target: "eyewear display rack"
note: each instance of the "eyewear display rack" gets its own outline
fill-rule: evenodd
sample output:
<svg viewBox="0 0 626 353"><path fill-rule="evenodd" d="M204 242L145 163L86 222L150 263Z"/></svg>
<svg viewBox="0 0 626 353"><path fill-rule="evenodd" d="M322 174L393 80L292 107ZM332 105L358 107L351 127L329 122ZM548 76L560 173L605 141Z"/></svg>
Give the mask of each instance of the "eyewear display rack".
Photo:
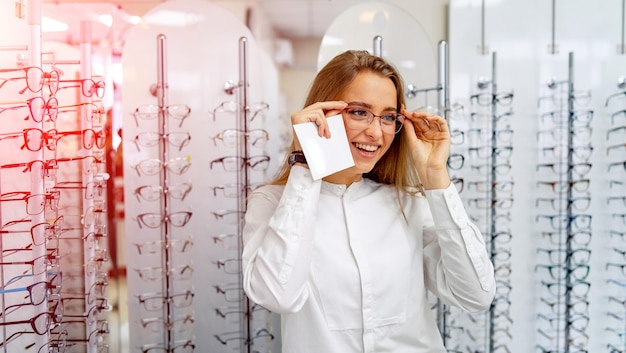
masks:
<svg viewBox="0 0 626 353"><path fill-rule="evenodd" d="M606 198L606 204L610 212L611 218L607 245L612 252L606 259L604 266L607 275L606 285L616 289L616 293L621 293L622 295L611 294L607 298L607 320L604 328L607 333L606 347L608 352L626 352L626 297L624 289L626 285L626 188L626 75L618 77L617 84L618 91L611 94L607 97L604 105L608 110L610 121L606 134L606 138L608 145L605 152L608 159L607 173L608 177L607 181L610 194Z"/></svg>
<svg viewBox="0 0 626 353"><path fill-rule="evenodd" d="M480 77L476 83L478 91L470 96L471 110L469 114L456 122L461 127L453 132L453 142L454 152L450 155L461 162L452 163L459 169L463 167L466 159L470 169L465 180L464 198L470 218L481 230L495 270L496 284L496 295L490 309L484 314L466 314L457 309L451 309L451 317L455 317L454 336L449 343L456 351L479 352L493 352L501 350L508 350L511 338L510 327L513 323L510 315L511 269L511 252L510 243L513 235L510 226L514 184L511 174L511 164L513 132L507 122L513 115L512 104L514 96L512 91L499 91L498 81L497 52L491 54L491 78Z"/></svg>
<svg viewBox="0 0 626 353"><path fill-rule="evenodd" d="M93 96L103 97L104 84L91 79L91 26L89 22L81 22L80 60L44 60L41 39L41 1L31 1L28 5L28 45L0 47L0 52L19 53L16 67L0 69L0 111L3 121L0 137L2 160L0 167L0 206L1 242L0 272L1 334L0 351L64 352L67 348L77 352L100 352L108 348L105 339L108 328L103 312L109 309L107 299L107 274L101 266L107 260L106 247L101 239L106 239L106 165L102 157L105 152L104 109L93 100ZM57 65L80 66L81 79L63 79L63 72ZM79 103L60 105L61 89L76 88L62 92L75 92ZM17 101L8 101L13 97L19 97Z"/></svg>
<svg viewBox="0 0 626 353"><path fill-rule="evenodd" d="M236 152L235 159L241 161L240 165L236 170L236 182L235 187L236 209L232 211L238 215L237 220L229 234L236 234L236 252L230 256L228 260L217 260L218 267L223 267L228 276L237 276L236 286L229 288L236 294L230 296L232 305L226 307L220 306L213 308L224 316L237 316L236 320L239 324L239 330L234 338L232 333L218 333L214 335L218 342L226 347L244 353L272 351L272 344L281 344L273 341L275 337L272 328L272 314L257 304L250 301L243 291L243 283L241 257L243 246L242 238L247 199L251 190L262 184L253 181L253 170L259 170L258 166L267 165L269 161L269 156L253 155L252 150L260 145L259 140L269 138L268 133L264 131L263 138L258 136L259 129L250 129L250 123L260 111L260 105L251 103L249 89L250 85L249 76L249 39L242 35L238 42L238 52L239 80L235 83L231 81L226 82L224 91L228 94L235 94L235 104L236 136L234 140ZM225 131L218 135L223 141L228 138ZM213 188L232 188L232 185L222 185ZM218 218L222 212L217 209L213 214Z"/></svg>
<svg viewBox="0 0 626 353"><path fill-rule="evenodd" d="M258 352L275 351L281 341L273 335L279 325L275 315L248 300L243 290L241 261L243 220L248 194L264 181L271 161L267 143L272 128L264 115L270 103L251 103L250 96L272 97L261 88L274 83L263 81L266 76L261 71L262 54L245 26L227 10L213 3L199 0L178 0L160 4L149 12L176 11L187 14L192 21L184 25L184 30L167 26L136 28L129 34L123 57L125 83L123 104L126 111L123 138L124 147L125 243L128 256L129 346L131 352L146 353L154 351L185 353L202 351L219 352ZM145 52L155 52L155 38L157 59L146 61ZM196 51L193 57L186 55L190 49ZM205 45L198 47L200 39Z"/></svg>
<svg viewBox="0 0 626 353"><path fill-rule="evenodd" d="M510 327L513 323L508 309L502 307L504 303L510 302L510 295L512 284L510 279L511 269L511 252L510 243L513 235L509 223L511 219L511 214L509 210L513 207L513 196L514 182L510 174L511 167L510 160L513 151L512 142L513 134L508 125L504 127L500 125L513 117L513 111L509 108L514 98L513 92L499 92L497 77L497 53L493 52L491 56L492 67L491 80L477 82L478 89L490 88L487 109L489 110L487 124L479 128L479 135L486 136L487 145L475 146L468 148L468 156L474 155L480 159L486 158L487 164L487 172L485 181L468 182L468 189L475 187L476 192L483 195L475 199L468 199L468 207L472 210L481 208L485 210L487 232L485 232L486 242L496 274L496 290L497 296L486 316L487 326L486 346L489 352L494 352L501 347L507 347L510 342ZM479 104L481 97L480 92L475 101ZM502 112L502 106L507 110ZM479 116L475 115L478 121Z"/></svg>
<svg viewBox="0 0 626 353"><path fill-rule="evenodd" d="M587 280L590 269L590 250L588 246L591 239L591 215L582 212L587 209L591 199L587 189L590 180L584 177L592 170L589 161L593 148L589 141L591 134L590 125L594 111L580 107L591 98L589 93L574 90L574 53L570 52L568 58L568 79L561 81L551 80L547 87L554 92L539 100L541 130L538 136L549 135L550 139L545 142L540 139L541 158L546 162L537 165L537 173L547 178L538 182L538 187L543 184L552 185L556 192L553 197L536 199L537 213L536 221L540 226L543 244L537 250L539 262L534 268L543 290L540 294L541 309L537 315L538 321L539 346L543 351L547 349L565 352L578 352L585 349L589 338L585 332L589 321L587 294L591 285Z"/></svg>
<svg viewBox="0 0 626 353"><path fill-rule="evenodd" d="M183 189L186 184L176 183L176 175L181 175L191 166L190 157L173 157L176 150L180 151L190 138L188 134L174 131L176 126L169 122L179 120L178 128L191 110L183 105L168 105L167 37L163 34L158 34L156 40L157 80L155 93L157 101L157 106L144 106L137 108L134 114L138 126L155 117L156 132L146 131L135 136L138 150L140 145L155 147L158 154L157 159L146 159L135 166L138 176L156 176L158 181L155 185L146 185L138 187L135 192L138 201L146 207L150 204L158 206L154 212L144 212L136 215L139 228L145 234L140 238L148 241L134 243L139 255L147 258L146 262L157 266L145 266L133 268L145 287L141 294L135 294L135 300L149 313L161 312L161 317L142 317L140 321L146 332L139 348L142 352L154 351L177 352L192 352L195 348L194 336L184 332L180 328L194 324L193 312L188 308L193 304L194 295L193 288L188 285L193 271L188 259L183 259L193 244L191 237L183 239L175 229L185 227L192 217L192 212L183 210L183 200L190 189ZM158 234L158 240L149 236Z"/></svg>
<svg viewBox="0 0 626 353"><path fill-rule="evenodd" d="M424 110L434 114L439 114L450 123L455 112L458 111L457 107L451 107L449 100L448 53L448 44L444 41L440 41L438 45L438 83L433 87L419 88L411 83L407 84L405 95L408 99L413 99L423 95L423 104L414 110ZM443 338L446 345L453 336L453 332L457 326L455 318L451 315L450 308L435 297L432 297L432 308L436 313L439 330ZM447 164L449 171L458 170L463 165L458 163L460 154L451 154ZM458 178L451 176L453 182L460 193L463 189L463 178ZM380 48L380 37L374 37L374 52L383 52ZM435 106L432 106L429 101L431 93L436 93Z"/></svg>

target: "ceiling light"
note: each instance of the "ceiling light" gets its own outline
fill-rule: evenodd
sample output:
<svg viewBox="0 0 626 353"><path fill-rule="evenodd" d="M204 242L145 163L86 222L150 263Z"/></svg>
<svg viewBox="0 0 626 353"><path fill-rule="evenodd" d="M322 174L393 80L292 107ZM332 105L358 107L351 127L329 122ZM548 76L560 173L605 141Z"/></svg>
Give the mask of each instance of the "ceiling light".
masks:
<svg viewBox="0 0 626 353"><path fill-rule="evenodd" d="M205 20L201 15L196 13L188 12L165 10L161 10L153 13L148 14L143 17L144 21L149 24L176 27L185 27L195 25Z"/></svg>
<svg viewBox="0 0 626 353"><path fill-rule="evenodd" d="M67 31L69 26L67 24L49 17L42 17L42 32L65 32Z"/></svg>

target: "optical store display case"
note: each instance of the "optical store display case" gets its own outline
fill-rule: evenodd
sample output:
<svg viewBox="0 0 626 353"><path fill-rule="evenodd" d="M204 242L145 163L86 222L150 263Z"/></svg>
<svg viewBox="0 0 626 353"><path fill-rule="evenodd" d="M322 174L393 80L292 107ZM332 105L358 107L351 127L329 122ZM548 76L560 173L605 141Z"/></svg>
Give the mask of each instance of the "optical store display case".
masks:
<svg viewBox="0 0 626 353"><path fill-rule="evenodd" d="M41 42L37 6L27 6L24 19L0 4L1 27L17 29L0 40L0 303L0 352L280 352L280 317L249 301L241 289L241 234L248 193L270 180L281 163L292 135L280 92L278 71L268 54L269 50L233 13L209 1L179 0L161 3L146 14L144 23L129 30L121 60L123 82L113 103L112 78L104 76L90 37L89 21L83 24L80 45ZM626 168L626 55L623 42L624 0L599 5L588 1L449 1L449 38L435 45L403 9L387 2L361 3L334 21L319 48L319 65L344 49L369 49L397 64L406 79L407 107L442 114L451 126L452 143L448 169L470 216L483 233L496 272L497 294L489 311L471 314L446 306L430 296L448 352L626 352L625 258ZM118 113L122 124L123 174L113 168L111 112ZM369 26L357 21L359 12L369 9L394 23ZM407 67L411 56L420 58Z"/></svg>

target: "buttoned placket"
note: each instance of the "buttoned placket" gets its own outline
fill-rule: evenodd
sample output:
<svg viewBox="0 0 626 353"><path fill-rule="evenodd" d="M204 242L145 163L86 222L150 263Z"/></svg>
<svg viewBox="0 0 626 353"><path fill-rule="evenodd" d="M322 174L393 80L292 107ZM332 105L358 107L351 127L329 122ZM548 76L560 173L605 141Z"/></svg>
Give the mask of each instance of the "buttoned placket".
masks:
<svg viewBox="0 0 626 353"><path fill-rule="evenodd" d="M362 335L363 347L365 353L374 351L374 322L373 313L374 301L372 283L372 272L369 267L369 262L367 258L368 250L363 248L363 243L361 240L361 235L353 230L359 229L358 224L360 215L352 213L350 207L352 194L349 188L344 191L338 188L338 192L343 191L342 197L342 205L346 219L346 223L350 247L354 257L360 277L362 298L361 296L363 337Z"/></svg>

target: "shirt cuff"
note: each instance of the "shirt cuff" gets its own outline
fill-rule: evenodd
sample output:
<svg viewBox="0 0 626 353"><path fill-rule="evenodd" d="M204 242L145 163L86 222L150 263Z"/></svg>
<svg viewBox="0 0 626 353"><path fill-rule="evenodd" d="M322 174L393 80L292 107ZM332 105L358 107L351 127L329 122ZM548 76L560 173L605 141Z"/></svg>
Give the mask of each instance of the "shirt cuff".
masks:
<svg viewBox="0 0 626 353"><path fill-rule="evenodd" d="M425 190L426 196L437 228L448 228L452 227L457 228L463 228L467 226L469 219L459 194L453 183L445 189Z"/></svg>

